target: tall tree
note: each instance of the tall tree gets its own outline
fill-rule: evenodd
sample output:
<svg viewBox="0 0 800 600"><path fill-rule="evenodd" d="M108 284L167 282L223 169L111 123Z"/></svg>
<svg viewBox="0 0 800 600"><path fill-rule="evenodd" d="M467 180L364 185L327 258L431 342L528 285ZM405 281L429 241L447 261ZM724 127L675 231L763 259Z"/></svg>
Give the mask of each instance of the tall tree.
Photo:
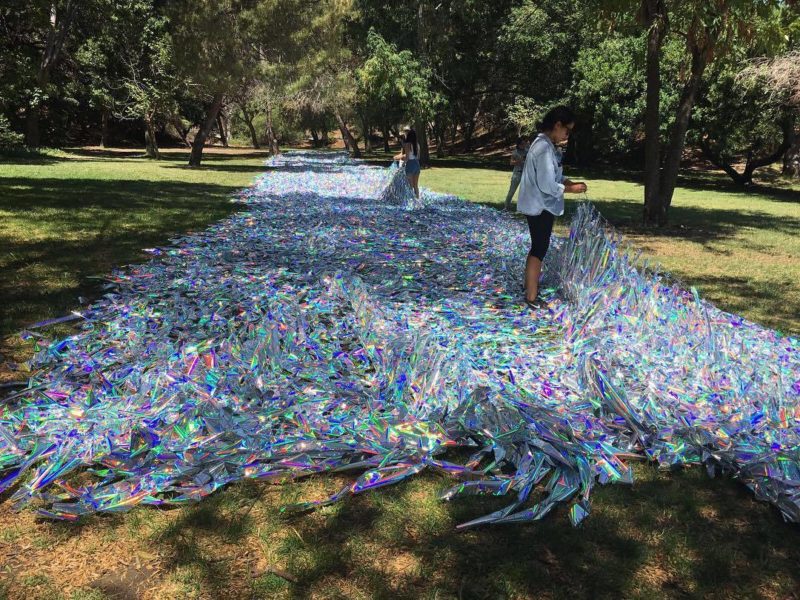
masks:
<svg viewBox="0 0 800 600"><path fill-rule="evenodd" d="M379 120L383 113L394 114L423 126L427 124L433 116L436 102L436 98L430 88L430 72L407 50L399 51L395 45L389 43L374 30L370 30L368 37L368 56L363 65L357 70L358 94L360 110L375 120ZM423 144L420 139L420 151L423 152Z"/></svg>
<svg viewBox="0 0 800 600"><path fill-rule="evenodd" d="M642 0L639 15L647 30L646 55L646 98L645 121L645 146L644 221L649 223L658 222L666 222L666 209L661 199L661 154L660 131L661 62L662 48L668 25L668 15L664 0Z"/></svg>
<svg viewBox="0 0 800 600"><path fill-rule="evenodd" d="M254 59L246 25L249 7L247 2L235 0L178 0L168 6L179 72L188 84L194 86L195 93L204 99L206 110L192 144L189 166L200 166L205 144L217 120L217 116L224 102L226 93L232 92Z"/></svg>
<svg viewBox="0 0 800 600"><path fill-rule="evenodd" d="M766 16L785 4L779 0L716 0L709 2L702 0L611 0L596 4L605 11L611 11L612 22L636 9L647 36L647 98L645 120L646 150L644 224L662 226L668 224L668 213L673 197L692 113L707 68L716 60L727 55L735 45L747 43L754 37L754 23L763 21ZM666 144L662 150L658 130L662 82L661 61L663 46L668 35L680 37L684 43L686 67Z"/></svg>
<svg viewBox="0 0 800 600"><path fill-rule="evenodd" d="M42 101L46 96L53 69L61 57L63 48L79 8L79 4L76 0L50 1L44 7L47 11L40 16L47 18L40 28L42 47L41 56L35 78L35 84L32 90L26 112L26 144L30 147L37 147L41 144L40 119Z"/></svg>
<svg viewBox="0 0 800 600"><path fill-rule="evenodd" d="M702 88L695 114L693 130L690 134L709 160L723 170L739 185L752 185L754 172L783 158L792 145L797 117L800 107L800 53L787 51L792 39L786 35L769 36L770 30L774 33L783 20L779 10L764 21L755 23L757 34L753 43L732 48L727 57L715 61ZM751 56L764 54L779 56L753 60ZM744 161L744 169L737 170L735 163Z"/></svg>
<svg viewBox="0 0 800 600"><path fill-rule="evenodd" d="M79 66L90 106L100 110L102 123L101 142L106 143L109 117L143 123L146 155L151 158L159 158L156 130L161 124L174 117L178 109L175 93L178 81L175 75L172 42L167 29L167 19L157 10L154 0L103 0L97 4L100 25L90 32L75 52L74 59Z"/></svg>
<svg viewBox="0 0 800 600"><path fill-rule="evenodd" d="M354 157L361 157L361 152L350 127L356 112L357 95L356 72L360 62L352 48L356 44L350 37L349 24L356 19L358 12L352 0L321 0L317 5L308 33L307 54L296 64L296 77L292 87L293 91L291 102L296 111L319 115L328 114L332 115L339 129L346 148Z"/></svg>
<svg viewBox="0 0 800 600"><path fill-rule="evenodd" d="M800 111L800 50L792 49L772 58L763 58L756 60L741 73L740 79L752 82L759 86L763 86L770 100L791 116L791 125L785 126L784 130L788 138L783 159L783 175L796 178L800 177L800 136L795 129L796 118ZM800 19L796 28L800 31Z"/></svg>
<svg viewBox="0 0 800 600"><path fill-rule="evenodd" d="M684 82L676 110L675 119L664 154L664 159L659 175L657 192L652 192L646 199L644 215L645 223L662 226L668 223L668 213L673 197L691 116L699 89L706 69L716 58L726 55L735 44L745 42L752 33L752 24L760 17L779 6L780 2L768 0L753 2L749 0L717 0L712 3L699 1L680 3L680 9L670 14L671 25L685 40L690 65L687 77ZM646 181L655 185L655 165L651 162L646 169Z"/></svg>
<svg viewBox="0 0 800 600"><path fill-rule="evenodd" d="M280 64L284 55L299 51L297 33L308 27L310 15L317 7L301 0L174 0L169 10L174 22L173 29L178 66L187 79L197 86L198 93L206 99L207 111L193 142L189 165L200 166L205 143L217 120L217 116L225 101L226 95L233 93L241 81L256 70L262 60Z"/></svg>

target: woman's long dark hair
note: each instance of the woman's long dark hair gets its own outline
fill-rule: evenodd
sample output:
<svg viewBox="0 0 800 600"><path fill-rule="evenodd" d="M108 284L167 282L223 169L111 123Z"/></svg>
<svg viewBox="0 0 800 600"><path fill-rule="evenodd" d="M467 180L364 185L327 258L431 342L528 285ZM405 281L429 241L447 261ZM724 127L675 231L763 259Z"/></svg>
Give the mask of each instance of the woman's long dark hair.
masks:
<svg viewBox="0 0 800 600"><path fill-rule="evenodd" d="M551 132L558 122L565 126L575 122L575 115L571 108L561 105L563 106L556 106L546 113L539 125L539 131L544 132Z"/></svg>
<svg viewBox="0 0 800 600"><path fill-rule="evenodd" d="M411 127L406 133L405 138L405 143L412 144L414 150L414 154L419 158L419 147L418 142L417 135L416 131Z"/></svg>

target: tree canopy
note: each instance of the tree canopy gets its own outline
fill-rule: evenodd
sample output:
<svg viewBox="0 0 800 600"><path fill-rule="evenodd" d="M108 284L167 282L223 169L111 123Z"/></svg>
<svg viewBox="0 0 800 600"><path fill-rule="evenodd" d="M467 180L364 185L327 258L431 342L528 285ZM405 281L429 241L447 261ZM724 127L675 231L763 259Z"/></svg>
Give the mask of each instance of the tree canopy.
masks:
<svg viewBox="0 0 800 600"><path fill-rule="evenodd" d="M0 145L57 146L70 143L144 142L148 156L158 157L158 144L171 141L192 145L191 164L199 165L208 140L232 138L279 152L280 145L310 135L318 146L329 142L329 131L338 130L348 149L356 155L380 138L386 151L403 124L416 124L425 161L429 139L439 154L474 151L484 138L505 139L532 133L546 108L567 102L578 112L578 131L569 145L569 161L623 161L645 167L645 220L664 225L685 145L690 143L742 185L750 184L754 170L783 156L789 174L794 152L799 162L797 70L800 32L797 3L780 0L610 0L402 0L389 4L372 0L26 0L7 0L0 9Z"/></svg>

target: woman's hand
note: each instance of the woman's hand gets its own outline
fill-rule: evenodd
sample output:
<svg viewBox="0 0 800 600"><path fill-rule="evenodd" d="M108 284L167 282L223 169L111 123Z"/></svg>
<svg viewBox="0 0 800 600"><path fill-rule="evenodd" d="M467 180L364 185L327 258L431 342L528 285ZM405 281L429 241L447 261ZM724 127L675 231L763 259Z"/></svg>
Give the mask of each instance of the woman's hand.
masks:
<svg viewBox="0 0 800 600"><path fill-rule="evenodd" d="M588 189L586 183L580 182L571 182L565 186L565 192L572 193L586 193Z"/></svg>

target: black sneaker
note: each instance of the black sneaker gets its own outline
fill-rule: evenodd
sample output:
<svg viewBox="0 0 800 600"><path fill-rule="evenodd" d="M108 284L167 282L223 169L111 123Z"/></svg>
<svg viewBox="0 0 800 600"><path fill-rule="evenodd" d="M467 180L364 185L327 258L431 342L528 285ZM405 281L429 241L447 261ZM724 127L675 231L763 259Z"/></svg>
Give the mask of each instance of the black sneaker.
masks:
<svg viewBox="0 0 800 600"><path fill-rule="evenodd" d="M533 310L539 310L548 308L548 304L546 300L544 300L541 296L537 296L537 297L534 301L530 301L525 298L525 303L527 307Z"/></svg>

